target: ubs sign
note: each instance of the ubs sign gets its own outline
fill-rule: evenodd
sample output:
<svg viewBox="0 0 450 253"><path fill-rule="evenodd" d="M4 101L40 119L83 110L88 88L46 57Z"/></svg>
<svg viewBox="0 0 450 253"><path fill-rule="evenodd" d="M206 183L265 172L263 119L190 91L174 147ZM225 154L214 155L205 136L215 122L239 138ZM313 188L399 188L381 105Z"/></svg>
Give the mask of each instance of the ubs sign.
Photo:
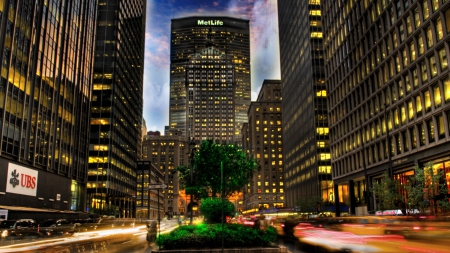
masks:
<svg viewBox="0 0 450 253"><path fill-rule="evenodd" d="M224 22L220 20L197 20L197 25L210 26L223 26Z"/></svg>
<svg viewBox="0 0 450 253"><path fill-rule="evenodd" d="M9 163L8 166L7 183L6 192L14 193L24 195L32 196L36 196L37 187L38 179L38 171L29 169L15 164Z"/></svg>

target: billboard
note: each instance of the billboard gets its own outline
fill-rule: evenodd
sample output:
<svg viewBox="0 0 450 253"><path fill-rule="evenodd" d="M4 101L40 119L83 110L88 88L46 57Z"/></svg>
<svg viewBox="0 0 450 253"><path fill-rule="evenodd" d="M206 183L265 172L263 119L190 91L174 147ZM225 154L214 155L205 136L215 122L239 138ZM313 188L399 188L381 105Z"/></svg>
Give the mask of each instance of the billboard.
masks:
<svg viewBox="0 0 450 253"><path fill-rule="evenodd" d="M32 196L36 196L38 181L38 171L27 168L16 164L8 163L8 169L6 187L6 192L24 195Z"/></svg>

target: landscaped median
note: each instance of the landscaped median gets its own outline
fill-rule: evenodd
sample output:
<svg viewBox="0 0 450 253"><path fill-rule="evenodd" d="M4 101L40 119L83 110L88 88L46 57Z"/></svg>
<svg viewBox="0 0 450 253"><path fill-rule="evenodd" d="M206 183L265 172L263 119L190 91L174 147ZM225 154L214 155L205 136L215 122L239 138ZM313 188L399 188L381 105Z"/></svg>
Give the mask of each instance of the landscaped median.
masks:
<svg viewBox="0 0 450 253"><path fill-rule="evenodd" d="M245 253L249 252L270 253L288 253L286 247L280 247L276 244L277 236L275 229L270 227L264 230L256 229L238 224L227 224L223 226L220 224L201 224L193 226L182 226L174 230L168 234L163 234L157 239L155 249L151 252L168 252L172 253L201 252L221 252L223 244L224 252L233 253Z"/></svg>

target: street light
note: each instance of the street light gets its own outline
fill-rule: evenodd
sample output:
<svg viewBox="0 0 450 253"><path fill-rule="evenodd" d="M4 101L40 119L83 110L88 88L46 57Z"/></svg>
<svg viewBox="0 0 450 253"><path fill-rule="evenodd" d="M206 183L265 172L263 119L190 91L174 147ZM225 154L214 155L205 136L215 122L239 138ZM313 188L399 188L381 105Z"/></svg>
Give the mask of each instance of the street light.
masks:
<svg viewBox="0 0 450 253"><path fill-rule="evenodd" d="M192 138L189 143L189 147L193 147L191 149L190 159L191 157L191 162L190 166L191 166L190 172L191 176L191 185L190 202L190 225L194 224L193 223L193 195L192 191L193 179L194 162L195 146L195 142L193 138Z"/></svg>

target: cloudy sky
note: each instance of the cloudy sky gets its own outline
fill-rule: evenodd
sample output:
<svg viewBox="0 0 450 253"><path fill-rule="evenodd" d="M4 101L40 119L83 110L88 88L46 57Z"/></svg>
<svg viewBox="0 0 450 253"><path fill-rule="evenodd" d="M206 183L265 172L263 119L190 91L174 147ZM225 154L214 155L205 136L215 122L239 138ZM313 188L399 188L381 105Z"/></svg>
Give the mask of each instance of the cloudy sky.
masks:
<svg viewBox="0 0 450 253"><path fill-rule="evenodd" d="M252 101L255 100L264 79L280 79L277 11L276 0L151 0L147 0L146 42L144 78L144 117L148 131L160 131L163 135L165 127L169 122L169 95L170 35L171 19L189 16L212 15L223 15L246 19L250 20L251 42L251 57Z"/></svg>

